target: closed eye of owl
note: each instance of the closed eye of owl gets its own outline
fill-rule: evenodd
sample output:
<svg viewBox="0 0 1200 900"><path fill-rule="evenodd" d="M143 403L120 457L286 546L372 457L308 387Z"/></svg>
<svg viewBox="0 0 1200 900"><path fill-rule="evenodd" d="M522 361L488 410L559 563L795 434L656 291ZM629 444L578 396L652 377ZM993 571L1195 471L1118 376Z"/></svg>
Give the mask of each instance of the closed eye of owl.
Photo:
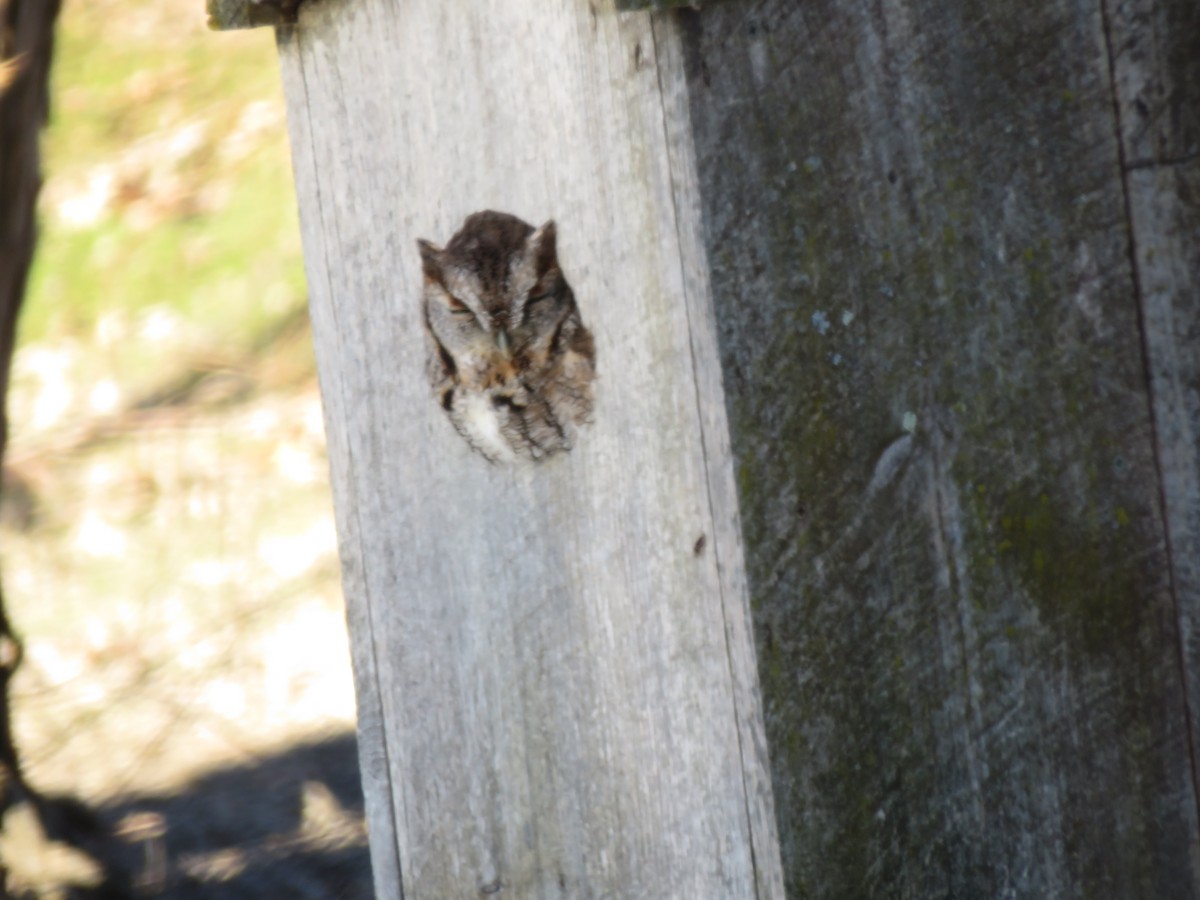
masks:
<svg viewBox="0 0 1200 900"><path fill-rule="evenodd" d="M424 275L423 313L428 345L427 373L436 398L459 433L490 462L538 459L570 448L578 427L590 419L595 359L593 336L583 324L573 293L557 262L555 224L551 221L536 229L513 215L488 210L471 214L443 250L426 240L418 240Z"/></svg>

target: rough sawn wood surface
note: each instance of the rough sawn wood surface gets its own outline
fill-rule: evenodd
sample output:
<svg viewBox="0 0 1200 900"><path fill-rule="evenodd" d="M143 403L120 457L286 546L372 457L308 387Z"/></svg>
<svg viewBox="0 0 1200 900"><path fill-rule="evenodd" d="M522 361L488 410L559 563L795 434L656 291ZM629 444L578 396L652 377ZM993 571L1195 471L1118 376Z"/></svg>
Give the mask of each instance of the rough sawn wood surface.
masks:
<svg viewBox="0 0 1200 900"><path fill-rule="evenodd" d="M781 897L782 889L745 593L734 487L698 223L678 214L697 205L687 150L671 143L687 130L668 117L687 114L679 57L659 59L650 16L618 16L607 3L334 1L302 6L299 27L280 41L359 697L360 737L373 859L380 896L417 898L502 897ZM558 223L559 256L599 351L595 418L572 451L537 465L493 466L468 450L431 396L424 374L416 238L445 242L467 214L484 207Z"/></svg>

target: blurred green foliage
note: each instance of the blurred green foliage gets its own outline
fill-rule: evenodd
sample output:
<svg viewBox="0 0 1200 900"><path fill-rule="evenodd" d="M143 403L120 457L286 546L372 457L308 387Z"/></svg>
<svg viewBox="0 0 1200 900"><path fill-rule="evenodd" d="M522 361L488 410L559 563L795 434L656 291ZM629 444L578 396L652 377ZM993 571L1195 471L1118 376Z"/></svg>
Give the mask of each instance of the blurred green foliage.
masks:
<svg viewBox="0 0 1200 900"><path fill-rule="evenodd" d="M204 0L67 0L58 29L39 215L41 234L22 317L8 404L12 429L0 495L0 552L6 602L26 642L26 659L14 683L15 724L28 775L44 789L96 800L184 784L196 772L327 730L352 728L354 708L343 619L321 409L316 382L277 54L270 29L215 34L206 27ZM284 887L260 895L289 896ZM252 847L257 835L236 837Z"/></svg>
<svg viewBox="0 0 1200 900"><path fill-rule="evenodd" d="M85 0L67 3L59 27L52 84L54 108L44 142L47 183L41 200L41 238L20 328L24 343L77 338L86 343L106 321L118 347L105 361L108 375L127 385L188 363L189 358L235 354L304 304L304 281L277 62L271 30L218 34L206 30L200 0ZM118 336L135 331L155 314L175 324L172 339L137 347Z"/></svg>

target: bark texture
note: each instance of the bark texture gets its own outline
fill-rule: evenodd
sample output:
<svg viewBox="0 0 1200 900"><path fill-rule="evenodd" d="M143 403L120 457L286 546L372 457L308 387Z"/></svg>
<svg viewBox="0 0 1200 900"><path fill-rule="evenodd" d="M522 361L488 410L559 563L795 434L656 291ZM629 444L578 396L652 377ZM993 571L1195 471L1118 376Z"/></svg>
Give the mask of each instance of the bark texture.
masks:
<svg viewBox="0 0 1200 900"><path fill-rule="evenodd" d="M48 116L49 73L53 31L59 8L58 0L0 0L0 461L7 443L8 425L5 404L15 343L17 318L22 303L37 233L34 209L41 184L39 134ZM18 756L11 729L9 682L20 660L20 644L12 628L0 592L0 818L7 833L12 806L30 796L21 777ZM11 859L0 853L0 890L7 896Z"/></svg>
<svg viewBox="0 0 1200 900"><path fill-rule="evenodd" d="M1200 888L1195 767L1200 535L1200 19L1191 0L1084 4L1056 0L1038 4L767 0L679 12L730 420L785 874L790 897L1198 897Z"/></svg>

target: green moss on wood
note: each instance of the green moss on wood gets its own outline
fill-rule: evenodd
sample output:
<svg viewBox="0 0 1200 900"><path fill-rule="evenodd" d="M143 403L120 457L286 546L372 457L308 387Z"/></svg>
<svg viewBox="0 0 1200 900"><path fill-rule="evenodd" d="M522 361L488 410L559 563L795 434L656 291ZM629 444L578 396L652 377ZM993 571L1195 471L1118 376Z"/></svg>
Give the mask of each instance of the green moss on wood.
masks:
<svg viewBox="0 0 1200 900"><path fill-rule="evenodd" d="M944 9L921 26L938 34L919 57L870 15L827 2L792 16L786 3L769 3L751 12L713 9L693 21L688 58L709 251L722 343L763 691L790 896L1144 896L1166 891L1189 859L1173 835L1190 833L1171 797L1187 795L1186 771L1169 755L1183 745L1168 627L1174 613L1160 588L1161 534L1135 307L1128 293L1127 248L1110 217L1122 205L1112 151L1099 137L1112 100L1102 90L1106 69L1077 38L1095 22L1052 3L1031 20L1002 15L984 37ZM1117 834L1093 815L1097 802L1115 795L1128 828ZM1132 772L1154 772L1159 788L1130 780Z"/></svg>

